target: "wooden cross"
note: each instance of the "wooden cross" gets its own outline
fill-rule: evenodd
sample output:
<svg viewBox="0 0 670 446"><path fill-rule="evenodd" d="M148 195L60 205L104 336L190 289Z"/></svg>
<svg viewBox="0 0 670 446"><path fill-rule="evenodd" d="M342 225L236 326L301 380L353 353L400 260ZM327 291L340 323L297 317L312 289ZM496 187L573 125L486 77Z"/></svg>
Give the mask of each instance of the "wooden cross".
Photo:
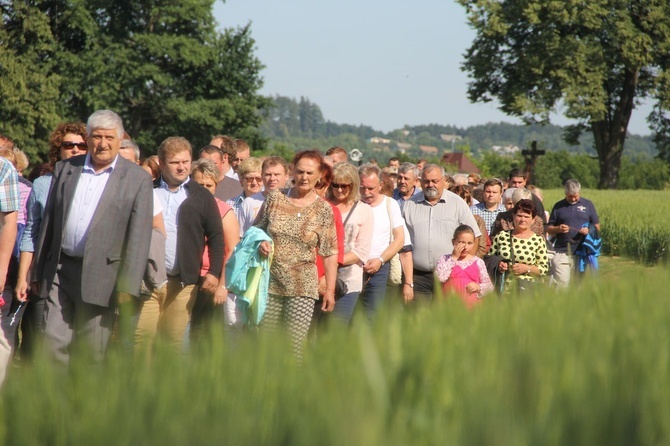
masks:
<svg viewBox="0 0 670 446"><path fill-rule="evenodd" d="M539 156L547 154L545 150L537 150L537 141L532 141L530 150L526 149L521 152L525 159L525 169L527 174L527 178L526 180L527 184L534 184L535 169L535 165Z"/></svg>

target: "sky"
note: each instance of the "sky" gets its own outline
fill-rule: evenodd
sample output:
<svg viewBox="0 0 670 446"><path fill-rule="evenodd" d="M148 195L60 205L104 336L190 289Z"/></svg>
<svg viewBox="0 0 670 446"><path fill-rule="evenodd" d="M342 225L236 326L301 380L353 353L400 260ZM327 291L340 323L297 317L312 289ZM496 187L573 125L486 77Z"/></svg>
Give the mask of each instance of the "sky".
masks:
<svg viewBox="0 0 670 446"><path fill-rule="evenodd" d="M464 9L453 0L228 0L215 2L214 15L221 27L243 26L251 22L252 37L257 41L255 54L266 67L261 74L265 82L260 94L286 96L299 99L302 95L320 107L325 119L338 123L364 124L385 132L411 125L434 123L462 127L501 121L518 124L522 121L501 113L494 103L471 104L467 97L468 76L460 70L464 53L474 39L474 32L468 27ZM651 108L643 106L633 112L628 132L644 135L651 133L645 120ZM554 114L551 122L561 125L570 124L569 120Z"/></svg>

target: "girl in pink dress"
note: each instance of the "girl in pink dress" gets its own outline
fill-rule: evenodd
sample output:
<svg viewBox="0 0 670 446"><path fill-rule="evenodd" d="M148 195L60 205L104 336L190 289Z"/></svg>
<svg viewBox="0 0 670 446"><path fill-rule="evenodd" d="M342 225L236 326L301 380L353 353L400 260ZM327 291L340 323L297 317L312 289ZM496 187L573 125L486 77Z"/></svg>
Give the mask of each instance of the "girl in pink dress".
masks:
<svg viewBox="0 0 670 446"><path fill-rule="evenodd" d="M484 294L493 290L493 286L482 259L475 256L475 235L473 229L467 225L460 225L454 232L452 243L454 247L452 254L443 255L438 261L435 274L442 284L442 290L444 294L454 293L458 294L469 309L478 303Z"/></svg>

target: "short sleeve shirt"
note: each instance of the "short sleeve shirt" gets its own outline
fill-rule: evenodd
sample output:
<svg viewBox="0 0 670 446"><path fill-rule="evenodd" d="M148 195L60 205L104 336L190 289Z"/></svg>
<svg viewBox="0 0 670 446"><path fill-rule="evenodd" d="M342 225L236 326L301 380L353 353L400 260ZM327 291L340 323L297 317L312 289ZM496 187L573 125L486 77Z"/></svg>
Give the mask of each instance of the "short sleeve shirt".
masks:
<svg viewBox="0 0 670 446"><path fill-rule="evenodd" d="M413 247L413 260L415 269L427 272L435 270L439 258L445 254L452 253L453 249L452 240L455 229L462 224L466 224L472 228L476 238L480 236L481 232L469 207L461 197L449 191L445 190L437 203L433 207L425 200L423 192L406 202L403 208L403 214L410 234Z"/></svg>
<svg viewBox="0 0 670 446"><path fill-rule="evenodd" d="M548 224L551 226L557 226L563 224L567 224L570 228L568 233L557 234L554 243L554 248L556 252L565 253L573 253L576 248L579 239L578 232L586 223L599 224L599 218L592 202L581 197L575 204L570 204L564 199L555 204L550 215Z"/></svg>

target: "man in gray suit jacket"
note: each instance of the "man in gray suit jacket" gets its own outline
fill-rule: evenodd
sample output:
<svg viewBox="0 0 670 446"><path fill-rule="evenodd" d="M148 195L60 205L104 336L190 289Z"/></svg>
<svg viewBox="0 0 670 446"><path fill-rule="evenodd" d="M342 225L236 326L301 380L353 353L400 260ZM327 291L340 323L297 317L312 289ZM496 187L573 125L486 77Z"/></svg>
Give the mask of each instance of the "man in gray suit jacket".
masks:
<svg viewBox="0 0 670 446"><path fill-rule="evenodd" d="M42 296L47 299L45 338L47 350L60 362L67 364L69 359L69 345L80 336L87 343L95 360L101 360L106 349L114 319L117 294L139 296L142 277L146 266L152 229L153 196L151 178L141 168L117 155L124 131L121 119L115 112L101 109L90 116L87 125L88 155L75 157L56 164L35 258L33 281L37 282Z"/></svg>

